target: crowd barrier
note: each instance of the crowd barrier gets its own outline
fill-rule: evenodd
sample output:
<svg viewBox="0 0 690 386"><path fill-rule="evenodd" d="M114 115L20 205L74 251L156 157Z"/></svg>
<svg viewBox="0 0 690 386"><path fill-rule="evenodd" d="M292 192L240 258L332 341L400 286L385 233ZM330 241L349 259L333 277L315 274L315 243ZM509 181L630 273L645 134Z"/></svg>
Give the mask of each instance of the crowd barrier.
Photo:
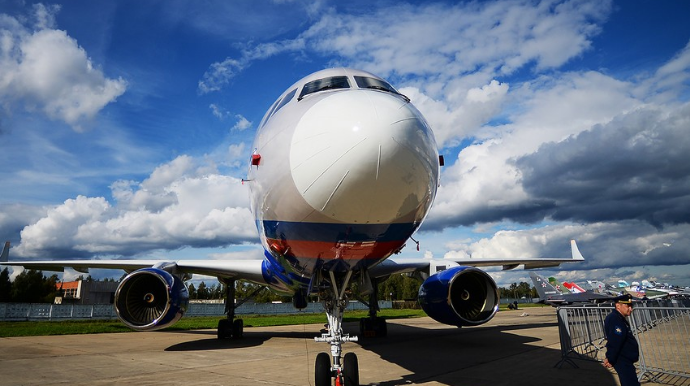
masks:
<svg viewBox="0 0 690 386"><path fill-rule="evenodd" d="M0 303L0 321L41 321L99 319L118 319L113 304L82 305L74 304L4 303ZM322 303L308 303L307 307L301 310L295 309L291 303L246 303L236 309L236 314L243 315L253 314L264 315L311 313L324 313ZM200 316L223 316L225 311L225 305L221 303L210 304L206 303L190 303L185 316L189 317ZM365 310L369 308L359 301L351 301L348 306L347 310ZM379 309L392 309L392 301L379 301Z"/></svg>
<svg viewBox="0 0 690 386"><path fill-rule="evenodd" d="M675 299L673 300L650 300L633 303L633 311L628 320L640 347L640 360L636 365L638 369L638 379L646 378L653 382L675 384L681 381L686 385L690 380L690 299ZM606 338L604 332L604 321L607 315L615 309L611 303L596 305L563 306L558 308L558 323L561 348L561 359L556 366L560 368L565 362L577 367L573 359L581 360L604 361Z"/></svg>

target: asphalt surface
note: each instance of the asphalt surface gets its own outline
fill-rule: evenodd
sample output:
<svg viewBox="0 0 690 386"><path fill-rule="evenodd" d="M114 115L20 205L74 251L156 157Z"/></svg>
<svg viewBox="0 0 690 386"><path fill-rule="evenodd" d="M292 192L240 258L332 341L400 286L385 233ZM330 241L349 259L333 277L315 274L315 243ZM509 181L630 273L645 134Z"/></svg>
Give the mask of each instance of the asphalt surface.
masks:
<svg viewBox="0 0 690 386"><path fill-rule="evenodd" d="M313 385L315 357L320 352L329 352L328 344L313 341L322 325L273 327L245 327L244 338L237 340L217 340L215 329L180 332L155 332L7 338L0 338L0 385L299 385ZM616 375L598 363L577 360L578 369L566 363L557 369L561 357L555 308L546 307L499 312L492 321L482 326L462 329L442 325L428 318L389 321L387 338L360 338L360 342L343 344L343 352L354 352L358 355L361 385L391 386L396 385L525 385L548 384L620 385ZM345 323L345 331L357 335L358 323Z"/></svg>

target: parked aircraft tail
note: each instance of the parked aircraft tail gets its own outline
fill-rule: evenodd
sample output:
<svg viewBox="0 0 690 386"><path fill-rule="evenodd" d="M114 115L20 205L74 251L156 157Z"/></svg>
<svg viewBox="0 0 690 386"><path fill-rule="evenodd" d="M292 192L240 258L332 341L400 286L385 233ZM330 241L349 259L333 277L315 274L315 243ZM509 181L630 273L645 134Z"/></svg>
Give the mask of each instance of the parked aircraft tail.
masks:
<svg viewBox="0 0 690 386"><path fill-rule="evenodd" d="M570 293L570 291L567 287L563 285L554 277L549 277L548 280L549 284L556 288L556 289L559 293L566 294Z"/></svg>
<svg viewBox="0 0 690 386"><path fill-rule="evenodd" d="M6 241L6 242L1 255L0 256L0 263L4 262L8 262L9 250L10 246L10 242L8 241Z"/></svg>
<svg viewBox="0 0 690 386"><path fill-rule="evenodd" d="M561 294L556 287L555 287L542 277L533 272L529 272L530 276L533 282L539 296L543 300L547 299L551 296Z"/></svg>
<svg viewBox="0 0 690 386"><path fill-rule="evenodd" d="M572 293L583 293L587 291L574 282L564 282L563 285Z"/></svg>

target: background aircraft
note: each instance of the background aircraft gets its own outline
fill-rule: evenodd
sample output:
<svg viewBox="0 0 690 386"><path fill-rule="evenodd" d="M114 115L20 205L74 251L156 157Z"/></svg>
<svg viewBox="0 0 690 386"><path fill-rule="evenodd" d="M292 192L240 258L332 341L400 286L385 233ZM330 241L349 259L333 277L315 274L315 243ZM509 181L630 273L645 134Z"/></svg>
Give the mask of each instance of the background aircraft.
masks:
<svg viewBox="0 0 690 386"><path fill-rule="evenodd" d="M597 299L603 299L611 297L606 295L595 293L592 291L563 293L560 291L545 279L534 272L530 272L530 276L533 282L542 303L554 305L568 304L586 302L591 302Z"/></svg>
<svg viewBox="0 0 690 386"><path fill-rule="evenodd" d="M357 385L359 381L357 357L352 353L342 354L342 344L359 338L342 333L342 317L349 300L354 297L367 301L370 316L360 322L360 332L365 335L386 335L386 321L377 317L378 305L377 283L396 273L417 272L426 278L419 290L419 303L429 316L442 323L458 326L474 326L488 322L498 310L499 299L496 284L479 266L502 265L504 269L546 267L583 260L573 241L573 258L473 259L456 260L396 259L390 257L400 251L425 218L434 200L439 182L439 158L433 133L423 116L406 97L381 78L363 71L339 68L320 71L303 78L287 89L270 107L259 126L248 165L247 184L256 224L265 253L262 260L53 260L8 262L9 244L2 255L4 264L44 270L56 270L68 267L87 273L89 268L118 268L128 272L115 293L115 309L122 322L140 332L168 327L182 317L188 304L188 293L184 283L193 274L213 275L224 283L227 291L227 317L218 322L218 338L240 338L243 333L242 319L235 319L235 279L248 280L291 295L296 308L306 307L309 296L318 295L324 306L328 319L328 331L315 339L330 344L330 354L320 353L316 359L315 378L317 386L330 385L334 376L347 385ZM352 293L353 282L358 284L359 293Z"/></svg>
<svg viewBox="0 0 690 386"><path fill-rule="evenodd" d="M668 297L672 294L669 291L661 290L660 289L648 288L643 285L641 285L637 282L632 282L632 284L628 284L625 280L618 280L618 289L620 292L629 294L638 299L656 299L661 298ZM675 295L679 294L676 291L674 294Z"/></svg>

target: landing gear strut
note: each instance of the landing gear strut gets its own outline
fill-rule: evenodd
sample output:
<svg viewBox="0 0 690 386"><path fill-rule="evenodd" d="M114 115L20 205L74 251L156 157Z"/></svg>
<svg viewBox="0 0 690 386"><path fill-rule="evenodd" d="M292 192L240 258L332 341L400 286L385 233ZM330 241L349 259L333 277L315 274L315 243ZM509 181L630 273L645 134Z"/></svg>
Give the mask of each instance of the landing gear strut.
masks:
<svg viewBox="0 0 690 386"><path fill-rule="evenodd" d="M332 378L336 378L336 385L359 386L359 378L358 361L355 353L348 353L341 358L343 342L356 342L359 338L343 333L342 326L343 313L347 306L349 299L348 287L352 272L348 271L345 277L337 280L333 272L328 272L330 288L326 288L320 293L327 316L328 324L327 332L314 339L318 342L325 342L330 344L331 350L332 364L327 353L323 352L317 355L315 366L315 386L330 386Z"/></svg>
<svg viewBox="0 0 690 386"><path fill-rule="evenodd" d="M360 319L360 335L367 337L383 337L387 336L387 324L385 319L377 316L377 312L381 310L378 305L378 281L371 279L372 284L372 289L367 303L360 299L361 302L368 306L369 310L368 317Z"/></svg>
<svg viewBox="0 0 690 386"><path fill-rule="evenodd" d="M246 300L251 298L259 291L263 290L263 287L260 287L246 298L236 304L235 301L235 279L221 279L226 288L226 297L225 310L226 318L219 320L217 334L218 339L230 338L239 339L243 337L243 319L235 319L235 309L243 304Z"/></svg>

